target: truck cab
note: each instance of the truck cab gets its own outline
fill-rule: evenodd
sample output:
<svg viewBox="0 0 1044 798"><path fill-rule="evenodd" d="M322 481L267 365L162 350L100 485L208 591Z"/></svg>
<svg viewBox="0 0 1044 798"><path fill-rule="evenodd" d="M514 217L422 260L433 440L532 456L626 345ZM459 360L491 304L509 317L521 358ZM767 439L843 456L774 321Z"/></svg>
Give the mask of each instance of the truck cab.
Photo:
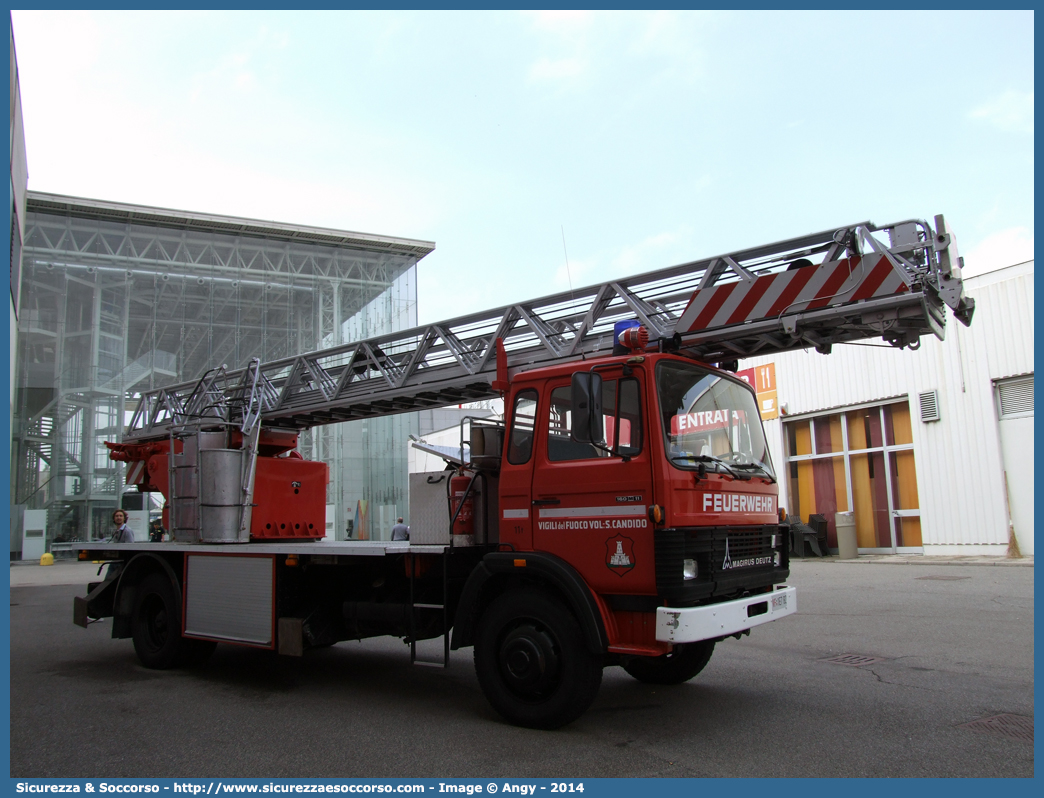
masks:
<svg viewBox="0 0 1044 798"><path fill-rule="evenodd" d="M487 591L482 604L509 603L502 628L483 632L484 613L475 639L476 665L486 694L501 713L522 724L551 688L541 678L550 671L567 673L563 628L576 621L590 652L602 664L620 664L636 678L655 683L677 683L693 677L707 664L716 642L795 611L795 590L782 584L789 577L787 540L778 518L778 487L752 389L732 374L673 353L628 354L525 371L512 377L505 404L505 441L499 476L499 551L486 556L486 563L513 563L514 579L501 578L499 591ZM547 615L521 623L539 597L574 617L568 622ZM579 681L563 695L587 695ZM483 658L495 659L483 670Z"/></svg>

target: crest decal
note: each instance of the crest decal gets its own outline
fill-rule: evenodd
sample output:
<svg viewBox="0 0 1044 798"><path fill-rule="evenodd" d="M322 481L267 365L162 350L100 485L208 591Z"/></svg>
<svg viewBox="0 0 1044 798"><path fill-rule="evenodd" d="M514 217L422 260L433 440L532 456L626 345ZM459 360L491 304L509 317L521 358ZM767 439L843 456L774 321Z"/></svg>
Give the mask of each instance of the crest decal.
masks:
<svg viewBox="0 0 1044 798"><path fill-rule="evenodd" d="M634 567L635 561L632 539L618 534L606 541L606 565L613 572L622 577Z"/></svg>

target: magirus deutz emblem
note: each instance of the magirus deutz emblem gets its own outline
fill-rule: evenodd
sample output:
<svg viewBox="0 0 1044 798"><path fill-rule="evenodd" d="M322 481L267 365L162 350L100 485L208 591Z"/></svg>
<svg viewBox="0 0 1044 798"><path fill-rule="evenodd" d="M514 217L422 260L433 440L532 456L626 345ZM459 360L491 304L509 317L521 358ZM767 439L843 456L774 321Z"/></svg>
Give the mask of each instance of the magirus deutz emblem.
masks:
<svg viewBox="0 0 1044 798"><path fill-rule="evenodd" d="M610 570L622 577L634 567L635 563L632 539L618 534L606 541L606 564Z"/></svg>
<svg viewBox="0 0 1044 798"><path fill-rule="evenodd" d="M764 566L773 564L773 557L764 555L752 557L744 557L736 559L732 558L729 551L729 542L726 537L726 543L725 552L721 568L722 571L733 569L760 566Z"/></svg>

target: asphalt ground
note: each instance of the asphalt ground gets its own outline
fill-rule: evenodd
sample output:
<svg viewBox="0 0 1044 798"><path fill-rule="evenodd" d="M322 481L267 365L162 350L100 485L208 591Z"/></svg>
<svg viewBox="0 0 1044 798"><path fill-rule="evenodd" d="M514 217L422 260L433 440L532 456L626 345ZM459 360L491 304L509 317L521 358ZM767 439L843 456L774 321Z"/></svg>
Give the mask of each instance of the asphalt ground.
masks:
<svg viewBox="0 0 1044 798"><path fill-rule="evenodd" d="M1004 714L1033 720L1033 568L978 564L824 560L794 561L791 581L798 589L798 614L754 630L748 638L720 643L706 671L687 684L668 688L642 685L617 667L606 669L599 697L583 718L554 733L508 726L485 702L474 674L470 649L453 652L449 669L410 666L407 645L389 638L347 643L293 658L222 644L207 665L195 670L151 671L139 666L129 640L111 640L108 620L84 629L72 625L72 600L95 575L88 563L11 567L11 775L15 777L708 777L713 776L1032 777L1033 742L988 731L973 731L960 724ZM877 659L860 667L822 661L845 653Z"/></svg>

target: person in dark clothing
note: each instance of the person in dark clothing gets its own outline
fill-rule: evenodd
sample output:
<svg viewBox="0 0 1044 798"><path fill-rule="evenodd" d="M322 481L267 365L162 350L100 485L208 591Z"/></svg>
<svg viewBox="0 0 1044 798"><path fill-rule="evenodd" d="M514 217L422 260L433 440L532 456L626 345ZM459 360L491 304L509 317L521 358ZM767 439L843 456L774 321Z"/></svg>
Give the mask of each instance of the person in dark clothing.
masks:
<svg viewBox="0 0 1044 798"><path fill-rule="evenodd" d="M409 541L409 527L403 523L403 518L399 517L397 522L392 529L392 541Z"/></svg>

